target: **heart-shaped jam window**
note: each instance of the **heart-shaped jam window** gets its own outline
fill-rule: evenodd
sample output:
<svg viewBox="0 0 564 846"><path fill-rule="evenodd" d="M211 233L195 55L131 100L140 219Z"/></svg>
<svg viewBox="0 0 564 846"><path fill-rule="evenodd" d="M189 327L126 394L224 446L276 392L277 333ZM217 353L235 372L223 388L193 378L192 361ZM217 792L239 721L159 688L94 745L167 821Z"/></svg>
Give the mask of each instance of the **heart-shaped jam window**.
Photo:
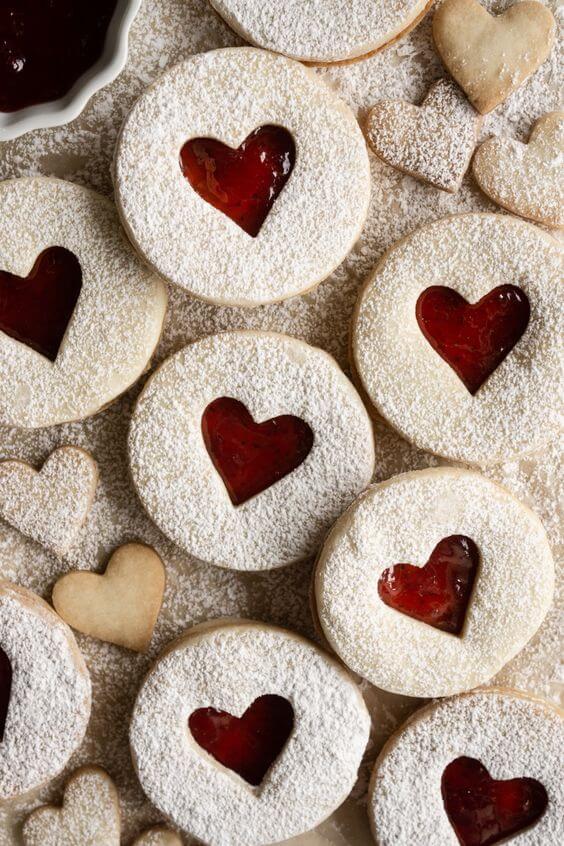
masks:
<svg viewBox="0 0 564 846"><path fill-rule="evenodd" d="M294 723L294 712L291 704L284 698L278 695L266 694L256 699L240 718L235 717L227 712L207 707L196 710L189 716L189 729L196 743L217 760L222 765L238 774L249 784L257 786L262 782L269 769L282 751L293 729Z"/></svg>
<svg viewBox="0 0 564 846"><path fill-rule="evenodd" d="M12 683L12 668L10 660L4 651L0 647L0 742L3 741L8 712L10 702Z"/></svg>
<svg viewBox="0 0 564 846"><path fill-rule="evenodd" d="M0 270L0 331L28 346L54 362L77 303L82 285L82 270L77 257L66 248L55 246L47 249L40 254L28 276L22 277Z"/></svg>
<svg viewBox="0 0 564 846"><path fill-rule="evenodd" d="M475 304L469 304L456 290L441 286L432 286L423 291L416 304L416 316L418 324L427 341L455 372L473 396L511 351L525 332L530 319L530 305L526 294L519 288L513 285L502 285L492 290Z"/></svg>
<svg viewBox="0 0 564 846"><path fill-rule="evenodd" d="M532 778L518 778L502 781L493 779L480 761L469 757L459 757L450 763L443 772L441 786L444 805L448 818L462 846L491 846L519 832L535 823L543 814L548 804L547 792L540 782Z"/></svg>
<svg viewBox="0 0 564 846"><path fill-rule="evenodd" d="M207 450L215 467L222 478L232 502L237 506L260 493L293 471L305 460L313 445L314 435L309 425L299 417L291 415L283 415L257 424L243 403L233 398L222 397L215 400L207 406L202 417L202 433Z"/></svg>
<svg viewBox="0 0 564 846"><path fill-rule="evenodd" d="M385 604L404 614L450 634L459 635L463 629L466 612L480 561L480 553L473 540L463 535L454 535L442 539L436 546L426 564L422 568L408 563L400 563L383 571L378 582L378 594Z"/></svg>
<svg viewBox="0 0 564 846"><path fill-rule="evenodd" d="M256 237L274 204L287 182L294 168L296 157L295 141L289 131L277 125L265 125L252 132L236 150L213 138L193 138L183 145L180 156L182 172L196 192L206 201L229 217L252 237Z"/></svg>

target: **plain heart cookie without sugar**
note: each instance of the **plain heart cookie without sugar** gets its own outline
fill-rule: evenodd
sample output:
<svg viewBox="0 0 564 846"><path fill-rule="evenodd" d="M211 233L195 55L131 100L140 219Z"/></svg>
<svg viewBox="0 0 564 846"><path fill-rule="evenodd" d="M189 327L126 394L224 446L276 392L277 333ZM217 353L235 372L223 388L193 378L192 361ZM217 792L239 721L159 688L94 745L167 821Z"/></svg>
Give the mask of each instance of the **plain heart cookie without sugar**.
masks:
<svg viewBox="0 0 564 846"><path fill-rule="evenodd" d="M448 80L440 80L432 85L421 106L417 106L397 100L382 100L370 112L366 127L367 136L371 149L388 164L438 188L451 192L457 192L469 164L476 142L481 119L456 84Z"/></svg>
<svg viewBox="0 0 564 846"><path fill-rule="evenodd" d="M102 768L91 766L85 766L75 772L66 784L62 807L45 806L39 808L28 817L23 826L23 838L24 846L120 846L120 812L117 791L111 779Z"/></svg>
<svg viewBox="0 0 564 846"><path fill-rule="evenodd" d="M370 719L359 690L342 665L302 637L280 628L245 620L217 620L192 628L165 649L144 681L135 704L130 729L131 756L142 787L151 802L186 836L212 846L255 846L282 841L315 827L345 800L353 786L368 737Z"/></svg>
<svg viewBox="0 0 564 846"><path fill-rule="evenodd" d="M536 515L501 487L474 472L449 468L437 468L403 474L367 489L335 524L319 553L314 578L314 594L317 621L328 644L349 668L381 689L410 696L435 697L450 695L488 682L535 634L550 607L554 586L554 564L544 528Z"/></svg>
<svg viewBox="0 0 564 846"><path fill-rule="evenodd" d="M516 3L495 18L476 0L446 0L436 11L433 21L433 37L439 53L448 70L463 89L476 109L484 115L508 98L547 58L552 48L555 35L555 22L552 14L542 3L531 0Z"/></svg>
<svg viewBox="0 0 564 846"><path fill-rule="evenodd" d="M494 202L515 213L550 227L561 229L564 225L564 112L551 112L540 118L535 124L526 145L515 139L494 137L488 139L477 150L472 165L474 176L480 187Z"/></svg>
<svg viewBox="0 0 564 846"><path fill-rule="evenodd" d="M376 846L413 846L422 842L434 846L492 846L501 842L524 846L556 846L564 839L564 786L561 777L561 764L564 754L564 714L553 705L520 692L499 688L490 688L436 702L419 710L388 740L376 762L369 789L368 810ZM400 789L408 783L409 790Z"/></svg>
<svg viewBox="0 0 564 846"><path fill-rule="evenodd" d="M74 446L63 446L52 452L39 472L25 462L18 460L0 460L0 518L59 556L64 555L74 543L86 519L92 504L98 480L98 471L96 463L86 451Z"/></svg>

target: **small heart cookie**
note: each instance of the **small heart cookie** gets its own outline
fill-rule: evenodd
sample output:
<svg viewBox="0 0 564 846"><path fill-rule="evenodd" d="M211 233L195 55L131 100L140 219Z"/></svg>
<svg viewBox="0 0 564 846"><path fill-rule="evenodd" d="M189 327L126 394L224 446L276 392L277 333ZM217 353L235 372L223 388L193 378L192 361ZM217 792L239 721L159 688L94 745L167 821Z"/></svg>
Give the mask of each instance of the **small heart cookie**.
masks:
<svg viewBox="0 0 564 846"><path fill-rule="evenodd" d="M531 0L517 3L497 17L493 17L475 0L445 0L435 14L433 22L433 36L438 51L449 72L464 90L477 110L485 114L507 99L548 57L555 38L555 22L552 14L542 3Z"/></svg>
<svg viewBox="0 0 564 846"><path fill-rule="evenodd" d="M87 635L139 652L144 652L148 648L162 603L165 584L165 570L161 558L151 547L138 543L129 543L114 551L104 575L88 572L73 572L62 577L54 586L52 600L57 612L69 625Z"/></svg>
<svg viewBox="0 0 564 846"><path fill-rule="evenodd" d="M95 461L85 450L72 446L64 446L55 450L47 459L39 472L22 460L6 460L0 462L0 517L25 535L40 543L58 556L64 555L73 544L85 521L92 504L98 480L98 469Z"/></svg>
<svg viewBox="0 0 564 846"><path fill-rule="evenodd" d="M552 112L546 114L536 122L531 133L528 144L524 144L514 139L493 137L485 141L476 152L472 166L474 175L481 189L497 204L521 216L554 228L562 228L564 224L564 112Z"/></svg>
<svg viewBox="0 0 564 846"><path fill-rule="evenodd" d="M115 786L106 772L99 767L87 766L76 771L67 782L62 807L46 806L39 808L28 817L23 826L23 839L25 846L120 846L120 816L118 795Z"/></svg>
<svg viewBox="0 0 564 846"><path fill-rule="evenodd" d="M370 146L375 153L388 164L436 187L451 192L456 192L460 186L476 143L478 130L481 120L460 89L451 80L440 80L431 86L421 106L395 100L382 100L370 112L367 124L367 135Z"/></svg>
<svg viewBox="0 0 564 846"><path fill-rule="evenodd" d="M182 846L182 842L176 833L162 826L158 826L148 830L141 835L134 841L133 846Z"/></svg>

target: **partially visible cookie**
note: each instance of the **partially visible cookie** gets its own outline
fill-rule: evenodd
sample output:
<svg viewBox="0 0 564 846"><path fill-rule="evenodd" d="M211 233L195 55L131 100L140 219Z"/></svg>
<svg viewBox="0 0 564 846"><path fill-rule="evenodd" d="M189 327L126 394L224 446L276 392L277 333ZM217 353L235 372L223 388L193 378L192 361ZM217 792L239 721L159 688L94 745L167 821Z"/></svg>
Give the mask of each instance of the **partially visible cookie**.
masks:
<svg viewBox="0 0 564 846"><path fill-rule="evenodd" d="M481 119L457 85L449 80L444 79L433 83L420 107L400 100L382 100L370 112L366 128L369 145L376 154L388 164L440 189L455 193L458 189L469 164L476 142Z"/></svg>
<svg viewBox="0 0 564 846"><path fill-rule="evenodd" d="M433 35L438 52L450 73L467 94L474 107L483 114L489 112L505 100L547 59L553 45L555 34L555 22L552 14L542 3L531 0L516 3L499 16L494 17L476 0L446 0L435 12L433 23Z"/></svg>
<svg viewBox="0 0 564 846"><path fill-rule="evenodd" d="M76 771L67 782L62 807L46 806L39 808L28 817L23 826L23 839L25 846L120 846L120 818L119 801L116 788L108 774L101 768L93 766L85 766Z"/></svg>
<svg viewBox="0 0 564 846"><path fill-rule="evenodd" d="M485 141L477 150L472 166L474 175L480 187L494 202L521 216L553 228L563 228L564 221L564 112L550 112L541 117L534 125L527 145L511 138L492 137Z"/></svg>
<svg viewBox="0 0 564 846"><path fill-rule="evenodd" d="M133 846L182 846L182 842L178 834L163 826L158 826L148 830L139 836L134 842Z"/></svg>

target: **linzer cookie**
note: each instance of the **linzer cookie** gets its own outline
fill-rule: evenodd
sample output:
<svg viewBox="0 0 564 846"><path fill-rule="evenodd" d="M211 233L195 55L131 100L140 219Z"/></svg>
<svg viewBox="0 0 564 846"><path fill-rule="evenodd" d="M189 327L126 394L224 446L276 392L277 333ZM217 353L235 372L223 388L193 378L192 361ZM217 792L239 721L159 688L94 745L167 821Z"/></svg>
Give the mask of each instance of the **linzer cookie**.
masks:
<svg viewBox="0 0 564 846"><path fill-rule="evenodd" d="M164 651L143 683L134 708L130 730L132 757L141 785L152 803L184 834L208 844L257 846L282 841L315 827L342 803L352 788L368 737L370 720L360 692L343 667L310 642L289 631L251 621L213 621L188 631Z"/></svg>
<svg viewBox="0 0 564 846"><path fill-rule="evenodd" d="M438 468L404 474L374 486L359 497L333 527L319 555L314 580L317 619L327 642L350 668L384 690L419 697L447 696L488 682L533 636L550 608L554 586L554 565L547 537L539 519L506 490L474 472L449 468Z"/></svg>
<svg viewBox="0 0 564 846"><path fill-rule="evenodd" d="M201 298L217 304L252 306L277 301L305 292L327 277L344 259L360 235L367 213L370 191L369 161L364 140L353 113L314 72L287 58L253 48L236 48L204 52L172 68L139 99L124 124L116 150L114 177L118 207L129 236L145 260L165 279Z"/></svg>

